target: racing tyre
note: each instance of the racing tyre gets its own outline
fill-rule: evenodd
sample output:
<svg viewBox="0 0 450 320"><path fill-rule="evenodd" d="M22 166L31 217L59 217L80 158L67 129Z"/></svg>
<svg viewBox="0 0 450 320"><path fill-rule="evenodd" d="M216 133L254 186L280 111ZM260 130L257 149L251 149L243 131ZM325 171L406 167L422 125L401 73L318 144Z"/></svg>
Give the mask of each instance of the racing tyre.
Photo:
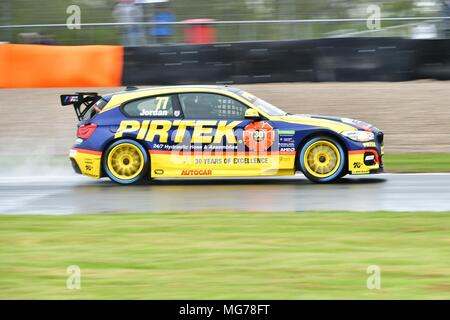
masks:
<svg viewBox="0 0 450 320"><path fill-rule="evenodd" d="M346 163L345 153L343 148L340 143L333 139L328 137L315 137L306 142L306 143L302 148L298 159L300 168L307 178L313 182L322 183L335 181L346 174L345 161Z"/></svg>
<svg viewBox="0 0 450 320"><path fill-rule="evenodd" d="M144 179L149 171L149 156L145 149L140 144L133 140L123 139L124 140L119 140L111 144L108 148L103 159L103 167L107 175L111 180L120 184L132 184Z"/></svg>

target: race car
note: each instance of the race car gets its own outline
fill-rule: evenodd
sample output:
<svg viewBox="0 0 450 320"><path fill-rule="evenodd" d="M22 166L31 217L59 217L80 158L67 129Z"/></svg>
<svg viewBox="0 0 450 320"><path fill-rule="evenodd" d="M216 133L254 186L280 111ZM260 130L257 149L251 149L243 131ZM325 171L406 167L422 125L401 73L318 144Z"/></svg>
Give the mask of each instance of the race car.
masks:
<svg viewBox="0 0 450 320"><path fill-rule="evenodd" d="M318 183L332 182L348 174L358 175L376 173L383 170L383 133L375 127L364 122L345 118L314 115L295 115L287 113L275 106L242 90L226 86L171 86L143 89L129 87L124 91L105 95L89 92L61 95L62 106L73 105L79 121L75 145L70 151L70 159L75 172L94 178L108 177L119 184L132 184L144 180L163 178L276 176L293 175L300 170L309 180Z"/></svg>

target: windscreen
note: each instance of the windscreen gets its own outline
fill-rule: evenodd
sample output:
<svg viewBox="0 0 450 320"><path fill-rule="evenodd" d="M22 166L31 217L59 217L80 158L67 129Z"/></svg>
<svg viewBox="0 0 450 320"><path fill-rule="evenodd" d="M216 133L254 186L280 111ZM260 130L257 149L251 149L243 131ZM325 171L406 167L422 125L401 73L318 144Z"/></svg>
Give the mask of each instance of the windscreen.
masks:
<svg viewBox="0 0 450 320"><path fill-rule="evenodd" d="M249 93L241 90L230 90L234 93L244 98L249 101L259 109L267 114L267 115L272 116L283 116L287 115L287 113L275 106L261 99L256 97Z"/></svg>

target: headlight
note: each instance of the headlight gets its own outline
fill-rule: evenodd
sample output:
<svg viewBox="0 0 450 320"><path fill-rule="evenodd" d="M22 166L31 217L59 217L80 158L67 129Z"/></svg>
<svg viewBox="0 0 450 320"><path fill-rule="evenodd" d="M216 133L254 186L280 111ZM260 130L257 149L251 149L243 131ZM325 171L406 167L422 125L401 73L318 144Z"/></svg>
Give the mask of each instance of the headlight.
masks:
<svg viewBox="0 0 450 320"><path fill-rule="evenodd" d="M367 142L373 140L374 140L374 135L372 132L364 131L345 131L341 133L341 134L350 139L355 141L362 142Z"/></svg>

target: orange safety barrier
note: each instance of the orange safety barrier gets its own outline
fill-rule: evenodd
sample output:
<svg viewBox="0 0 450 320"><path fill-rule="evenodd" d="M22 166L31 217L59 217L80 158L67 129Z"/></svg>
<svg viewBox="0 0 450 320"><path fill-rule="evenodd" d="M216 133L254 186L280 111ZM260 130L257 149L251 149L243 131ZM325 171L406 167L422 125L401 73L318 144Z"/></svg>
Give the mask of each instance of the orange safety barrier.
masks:
<svg viewBox="0 0 450 320"><path fill-rule="evenodd" d="M0 44L0 88L29 88L52 87L77 87L120 86L123 66L123 47L119 46L61 46L6 44Z"/></svg>

